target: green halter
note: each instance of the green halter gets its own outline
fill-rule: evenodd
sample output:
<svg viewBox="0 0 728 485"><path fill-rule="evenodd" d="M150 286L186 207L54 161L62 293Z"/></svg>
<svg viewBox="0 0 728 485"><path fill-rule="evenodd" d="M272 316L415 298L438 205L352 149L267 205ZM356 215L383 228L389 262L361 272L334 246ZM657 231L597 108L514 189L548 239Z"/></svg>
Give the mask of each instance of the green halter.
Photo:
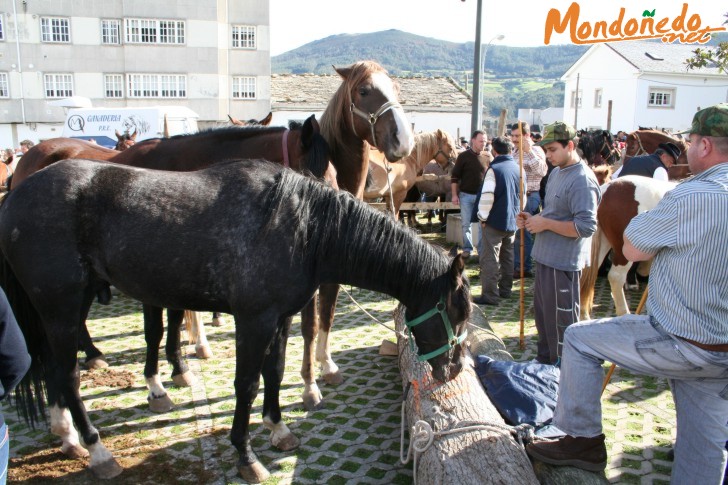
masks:
<svg viewBox="0 0 728 485"><path fill-rule="evenodd" d="M414 319L409 321L405 320L405 325L409 328L410 346L414 353L414 338L412 334L412 328L427 320L433 316L439 313L441 317L448 336L448 343L437 349L427 354L417 356L417 360L421 362L443 354L463 342L467 335L467 328L462 332L460 336L454 336L449 318L446 311L445 300L443 295L434 308Z"/></svg>

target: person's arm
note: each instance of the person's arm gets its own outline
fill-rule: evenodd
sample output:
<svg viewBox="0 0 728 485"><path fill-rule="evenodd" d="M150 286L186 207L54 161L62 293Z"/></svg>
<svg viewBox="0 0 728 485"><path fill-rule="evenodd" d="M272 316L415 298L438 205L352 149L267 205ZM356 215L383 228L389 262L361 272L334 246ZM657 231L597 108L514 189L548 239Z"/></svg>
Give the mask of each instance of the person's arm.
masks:
<svg viewBox="0 0 728 485"><path fill-rule="evenodd" d="M480 200L478 205L477 216L479 220L483 223L486 221L492 208L494 201L494 194L496 186L496 180L494 172L492 169L488 169L485 175L483 184L481 190Z"/></svg>
<svg viewBox="0 0 728 485"><path fill-rule="evenodd" d="M535 215L525 220L524 227L533 234L535 234L546 231L550 231L566 237L576 238L580 237L577 231L573 221L559 221L547 218L540 215Z"/></svg>
<svg viewBox="0 0 728 485"><path fill-rule="evenodd" d="M644 261L651 259L657 253L650 253L642 251L636 248L625 234L623 237L623 243L622 252L626 259L633 262Z"/></svg>
<svg viewBox="0 0 728 485"><path fill-rule="evenodd" d="M3 385L0 389L0 398L6 397L22 379L29 368L31 363L31 359L27 350L25 340L13 314L4 292L0 291L0 381Z"/></svg>
<svg viewBox="0 0 728 485"><path fill-rule="evenodd" d="M455 182L451 182L451 202L455 205L459 205L459 184Z"/></svg>

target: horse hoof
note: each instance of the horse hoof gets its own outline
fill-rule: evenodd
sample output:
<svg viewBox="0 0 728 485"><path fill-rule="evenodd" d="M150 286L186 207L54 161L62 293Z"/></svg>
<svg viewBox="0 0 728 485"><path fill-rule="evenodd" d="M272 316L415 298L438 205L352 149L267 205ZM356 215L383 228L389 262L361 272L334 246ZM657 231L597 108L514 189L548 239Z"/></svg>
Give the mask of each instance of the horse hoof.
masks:
<svg viewBox="0 0 728 485"><path fill-rule="evenodd" d="M280 450L283 451L290 451L298 448L300 444L300 441L294 434L290 433L283 438L274 442L275 441L271 440L272 444Z"/></svg>
<svg viewBox="0 0 728 485"><path fill-rule="evenodd" d="M110 459L91 467L91 470L97 479L110 479L115 477L122 473L123 469L114 458L110 458Z"/></svg>
<svg viewBox="0 0 728 485"><path fill-rule="evenodd" d="M148 399L150 410L155 413L165 413L173 409L173 402L166 393L162 396L158 397L154 397L148 396L147 401Z"/></svg>
<svg viewBox="0 0 728 485"><path fill-rule="evenodd" d="M197 382L195 375L191 371L187 371L181 374L178 374L172 377L173 382L175 386L180 387L190 387Z"/></svg>
<svg viewBox="0 0 728 485"><path fill-rule="evenodd" d="M305 396L303 399L303 404L306 411L314 411L323 408L323 401L321 396Z"/></svg>
<svg viewBox="0 0 728 485"><path fill-rule="evenodd" d="M105 359L103 355L95 357L86 361L85 364L87 369L91 370L107 368L110 367L108 363Z"/></svg>
<svg viewBox="0 0 728 485"><path fill-rule="evenodd" d="M211 323L210 324L211 326L216 327L222 326L224 324L224 320L220 317L217 317L213 318Z"/></svg>
<svg viewBox="0 0 728 485"><path fill-rule="evenodd" d="M213 354L209 345L201 345L195 347L197 358L202 359L207 359L212 358Z"/></svg>
<svg viewBox="0 0 728 485"><path fill-rule="evenodd" d="M335 372L337 373L332 373L323 375L322 377L325 382L330 385L338 385L342 383L343 383L343 377L341 373L339 372Z"/></svg>
<svg viewBox="0 0 728 485"><path fill-rule="evenodd" d="M246 482L251 483L260 483L264 481L269 478L270 474L264 466L258 461L257 461L249 465L239 465L238 468L240 475Z"/></svg>
<svg viewBox="0 0 728 485"><path fill-rule="evenodd" d="M62 453L68 457L72 459L77 459L84 458L89 456L89 452L79 444L73 445L68 444L64 444L61 448Z"/></svg>

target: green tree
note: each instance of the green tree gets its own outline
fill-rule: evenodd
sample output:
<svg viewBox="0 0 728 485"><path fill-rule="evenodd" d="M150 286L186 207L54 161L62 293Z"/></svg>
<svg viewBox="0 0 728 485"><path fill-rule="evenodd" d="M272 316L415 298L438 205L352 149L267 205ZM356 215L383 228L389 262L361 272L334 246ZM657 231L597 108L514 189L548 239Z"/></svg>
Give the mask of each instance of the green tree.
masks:
<svg viewBox="0 0 728 485"><path fill-rule="evenodd" d="M708 66L709 64L714 63L721 72L728 74L728 42L720 42L715 48L698 48L693 52L694 56L685 61L688 69L697 69ZM724 25L728 24L728 20L727 20L722 24ZM728 19L728 12L725 16Z"/></svg>

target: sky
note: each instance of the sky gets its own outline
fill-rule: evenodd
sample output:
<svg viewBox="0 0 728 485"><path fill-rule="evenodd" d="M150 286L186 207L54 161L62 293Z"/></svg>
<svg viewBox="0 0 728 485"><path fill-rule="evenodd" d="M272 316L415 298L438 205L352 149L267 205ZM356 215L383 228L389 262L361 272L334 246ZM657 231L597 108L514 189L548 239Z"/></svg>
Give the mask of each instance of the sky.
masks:
<svg viewBox="0 0 728 485"><path fill-rule="evenodd" d="M270 0L270 31L271 55L277 55L331 35L347 33L366 33L394 29L437 39L461 43L475 40L477 0ZM519 47L543 46L547 13L554 8L564 13L575 0L544 0L496 1L482 0L483 15L481 40L484 45L492 40L496 44ZM579 22L615 21L621 8L625 7L625 19L640 18L645 10L656 10L655 19L669 17L671 21L680 14L683 4L688 3L688 17L698 13L703 27L722 27L728 6L717 0L579 0ZM567 31L562 34L554 33L550 44L572 44ZM493 40L499 35L505 35L503 41Z"/></svg>

